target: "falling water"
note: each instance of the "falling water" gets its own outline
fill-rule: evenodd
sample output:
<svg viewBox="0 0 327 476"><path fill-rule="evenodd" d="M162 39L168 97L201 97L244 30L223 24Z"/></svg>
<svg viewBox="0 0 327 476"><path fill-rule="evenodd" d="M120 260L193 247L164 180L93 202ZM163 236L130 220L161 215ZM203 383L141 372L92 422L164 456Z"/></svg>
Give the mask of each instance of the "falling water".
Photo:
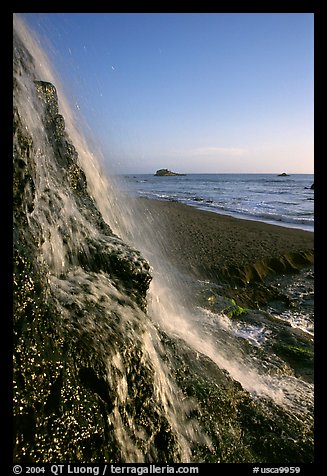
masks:
<svg viewBox="0 0 327 476"><path fill-rule="evenodd" d="M153 229L151 216L147 216L147 211L136 203L131 202L129 210L133 210L134 219L130 216L129 225L132 230L133 242L153 266L153 277L148 294L149 312L153 319L171 336L180 339L197 353L202 354L209 358L221 369L226 370L233 379L254 396L268 397L283 407L288 408L302 415L305 407L297 402L299 398L301 402L306 402L309 408L313 403L312 385L306 383L299 379L290 378L285 375L267 374L266 366L254 361L252 356L246 355L240 348L235 335L234 324L227 318L228 330L224 324L222 315L213 315L208 318L208 311L189 302L186 297L189 293L186 288L190 285L190 280L185 278L159 251L165 249L165 230ZM128 235L123 237L128 241ZM142 227L137 226L142 222Z"/></svg>
<svg viewBox="0 0 327 476"><path fill-rule="evenodd" d="M219 382L229 390L225 400L241 402L250 406L257 402L259 413L274 419L274 411L297 415L303 413L303 400L308 408L312 405L312 387L298 378L265 372L264 367L243 352L232 332L218 319L213 327L206 311L187 302L183 280L171 263L167 263L160 251L165 245L165 230L154 230L150 213L135 200L122 198L116 183L102 173L100 153L92 151L78 126L76 117L61 93L60 84L38 42L16 16L14 22L16 54L24 56L16 69L16 93L14 103L23 127L33 143L35 175L36 179L33 210L26 212L28 230L37 244L37 265L45 271L47 292L55 304L59 324L79 342L85 342L91 360L96 358L95 368L100 368L110 392L110 407L106 423L113 433L120 460L126 462L156 461L161 458L176 462L228 460L228 452L246 456L237 414L222 414L224 406L214 408L217 414L208 416L210 404L199 400L200 390L217 399ZM59 110L63 123L57 126L66 131L73 146L71 153L77 163L68 164L71 189L65 186L66 172L50 147L44 124L44 110L39 98L45 86L49 95L56 96L55 89L43 82L53 83L58 91ZM128 262L132 271L142 278L148 274L147 264L135 249L140 251L150 264L152 278L145 305L135 290L129 292L101 266L97 268L89 265L92 254L101 250L102 255L118 255L120 262ZM77 181L86 182L90 199L76 197ZM87 208L95 204L99 212L99 218ZM109 235L104 225L96 226L103 219L113 233ZM204 421L209 418L217 421L210 424ZM47 457L50 462L53 454L48 451Z"/></svg>
<svg viewBox="0 0 327 476"><path fill-rule="evenodd" d="M78 253L91 254L89 242L97 243L104 252L121 254L123 258L138 263L139 259L137 254L123 246L118 237L106 238L88 218L86 211L79 206L71 192L62 186L64 173L60 168L49 146L42 118L43 112L37 97L38 83L35 89L34 81L38 79L55 82L45 56L19 20L15 17L15 30L33 56L35 64L28 62L29 71L20 70L16 78L19 84L14 102L24 126L32 138L36 154L35 162L37 182L33 212L28 215L28 225L40 244L38 258L39 264L46 267L50 291L56 298L57 312L61 317L64 326L73 328L76 324L73 319L71 309L79 309L83 314L78 323L80 335L89 333L107 370L106 379L116 391L114 407L108 419L114 430L121 452L122 459L127 462L140 462L151 449L151 439L147 442L147 435L137 428L131 415L125 418L121 415L120 406L126 409L132 397L128 395L128 374L132 356L127 346L135 347L139 354L140 363L148 374L148 384L152 389L153 406L157 407L153 414L162 414L178 443L175 457L187 462L190 458L190 441L197 439L209 444L209 439L202 434L196 422L185 421L192 404L180 396L181 392L172 379L169 370L160 355L163 351L158 333L154 325L126 294L118 289L106 273L85 271L85 267L78 262L73 268L68 257ZM99 208L105 219L115 231L119 231L116 208L116 199L113 194L113 186L103 178L93 155L89 150L84 139L75 126L67 103L61 98L58 109L64 113L66 128L76 147L79 159L86 174L91 196L99 200L99 196L105 196L109 199L98 201ZM101 313L111 312L104 324L86 312L90 305L100 307ZM135 439L142 440L142 445L135 445ZM15 47L21 51L17 40ZM55 94L49 84L50 94ZM111 319L116 316L116 323ZM130 254L124 257L127 250ZM143 451L138 447L143 445Z"/></svg>

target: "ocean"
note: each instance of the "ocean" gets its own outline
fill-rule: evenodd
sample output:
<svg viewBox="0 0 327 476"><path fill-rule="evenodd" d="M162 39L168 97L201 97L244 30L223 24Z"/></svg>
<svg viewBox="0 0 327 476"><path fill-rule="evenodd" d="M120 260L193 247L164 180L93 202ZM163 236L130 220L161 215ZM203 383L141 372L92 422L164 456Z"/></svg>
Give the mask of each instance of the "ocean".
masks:
<svg viewBox="0 0 327 476"><path fill-rule="evenodd" d="M312 231L314 230L314 191L310 188L314 181L314 174L297 174L286 176L279 176L275 174L188 174L184 176L156 176L152 174L134 175L121 176L121 187L126 193L141 197L160 200L176 201L205 210L228 215L240 218L249 219Z"/></svg>

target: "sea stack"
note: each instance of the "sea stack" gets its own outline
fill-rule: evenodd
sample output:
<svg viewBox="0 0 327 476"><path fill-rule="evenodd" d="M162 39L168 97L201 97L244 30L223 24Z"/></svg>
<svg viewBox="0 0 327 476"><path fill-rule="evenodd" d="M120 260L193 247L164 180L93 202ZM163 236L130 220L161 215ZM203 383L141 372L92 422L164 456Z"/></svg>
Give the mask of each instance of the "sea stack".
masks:
<svg viewBox="0 0 327 476"><path fill-rule="evenodd" d="M187 174L184 174L173 172L168 169L158 169L154 175L155 176L183 176Z"/></svg>

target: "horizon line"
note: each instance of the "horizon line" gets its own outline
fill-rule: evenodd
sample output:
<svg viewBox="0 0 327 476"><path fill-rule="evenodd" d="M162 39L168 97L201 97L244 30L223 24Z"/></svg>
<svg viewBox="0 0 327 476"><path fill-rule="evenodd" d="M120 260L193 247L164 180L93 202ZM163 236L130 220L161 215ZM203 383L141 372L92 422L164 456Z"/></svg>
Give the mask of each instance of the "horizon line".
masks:
<svg viewBox="0 0 327 476"><path fill-rule="evenodd" d="M186 175L214 175L212 174L219 175L227 174L244 175L270 175L281 176L281 174L286 173L286 177L294 175L314 175L314 172L177 172L175 173ZM155 171L153 172L117 172L112 175L155 175Z"/></svg>

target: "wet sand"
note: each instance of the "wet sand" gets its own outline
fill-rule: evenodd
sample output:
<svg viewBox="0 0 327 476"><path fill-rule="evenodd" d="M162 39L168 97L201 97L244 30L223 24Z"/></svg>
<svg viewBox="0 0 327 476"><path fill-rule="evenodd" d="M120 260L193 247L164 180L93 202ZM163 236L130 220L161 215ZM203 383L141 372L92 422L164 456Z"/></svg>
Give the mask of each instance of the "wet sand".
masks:
<svg viewBox="0 0 327 476"><path fill-rule="evenodd" d="M254 282L263 281L266 277L286 274L296 272L302 268L312 265L314 260L314 232L237 218L202 210L175 202L144 199L139 199L142 204L143 212L151 222L153 229L166 230L164 236L160 238L160 244L162 254L181 270L191 274L198 279L210 279L217 283L246 285Z"/></svg>
<svg viewBox="0 0 327 476"><path fill-rule="evenodd" d="M175 202L138 199L144 222L148 224L157 241L156 248L169 265L175 268L177 279L174 283L187 303L211 311L213 315L222 314L229 316L236 328L245 330L243 336L239 336L238 344L244 353L272 365L272 372L276 371L282 374L293 375L310 384L314 383L314 369L313 365L314 345L313 335L306 332L291 320L300 315L313 325L314 311L313 273L314 255L314 233L303 230L237 218L202 210ZM267 340L256 347L247 337L249 328L259 330L265 329Z"/></svg>

